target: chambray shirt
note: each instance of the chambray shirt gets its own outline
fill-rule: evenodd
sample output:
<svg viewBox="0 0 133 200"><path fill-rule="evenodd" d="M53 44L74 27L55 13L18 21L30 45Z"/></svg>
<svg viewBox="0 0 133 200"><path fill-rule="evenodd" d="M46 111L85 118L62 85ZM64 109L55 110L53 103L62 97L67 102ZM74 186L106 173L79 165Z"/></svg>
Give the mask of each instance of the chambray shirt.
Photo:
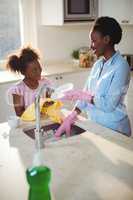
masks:
<svg viewBox="0 0 133 200"><path fill-rule="evenodd" d="M128 64L124 58L120 55L119 51L117 51L110 59L105 62L104 58L100 58L94 65L88 78L86 82L84 90L87 90L91 92L94 96L94 104L90 104L84 101L78 101L76 107L87 112L89 118L97 123L114 130L122 133L129 136L131 135L131 131L130 124L127 114L126 109L126 107L124 103L124 98L127 92L128 86L129 88L130 76L130 69Z"/></svg>

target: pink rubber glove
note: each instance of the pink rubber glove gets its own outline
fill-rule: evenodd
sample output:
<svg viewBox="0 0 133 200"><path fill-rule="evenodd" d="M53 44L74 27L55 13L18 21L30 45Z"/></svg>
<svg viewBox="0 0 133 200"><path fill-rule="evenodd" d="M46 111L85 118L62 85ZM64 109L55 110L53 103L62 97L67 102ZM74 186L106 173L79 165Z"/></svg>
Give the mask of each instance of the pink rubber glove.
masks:
<svg viewBox="0 0 133 200"><path fill-rule="evenodd" d="M89 91L77 90L71 90L69 91L64 93L64 95L60 100L64 101L67 100L73 100L74 101L79 100L88 101L86 102L91 103L91 101L93 97L93 96Z"/></svg>
<svg viewBox="0 0 133 200"><path fill-rule="evenodd" d="M63 122L57 130L55 134L55 137L58 138L62 135L63 132L66 132L66 134L69 138L71 130L71 125L74 124L75 120L76 122L77 116L78 115L76 111L74 111L66 117Z"/></svg>

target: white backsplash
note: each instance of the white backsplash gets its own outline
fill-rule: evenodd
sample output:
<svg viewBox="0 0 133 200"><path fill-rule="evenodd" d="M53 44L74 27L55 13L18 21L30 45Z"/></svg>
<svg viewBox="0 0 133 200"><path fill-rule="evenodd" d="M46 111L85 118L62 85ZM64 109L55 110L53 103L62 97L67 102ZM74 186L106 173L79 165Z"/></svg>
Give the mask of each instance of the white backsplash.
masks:
<svg viewBox="0 0 133 200"><path fill-rule="evenodd" d="M67 25L69 26L53 27L39 26L38 31L38 40L39 48L41 51L45 60L57 60L70 59L72 50L83 46L89 46L90 43L89 38L89 32L91 28L87 25ZM133 54L133 26L123 26L123 37L118 47L121 52L121 53L132 54Z"/></svg>
<svg viewBox="0 0 133 200"><path fill-rule="evenodd" d="M89 44L89 30L88 26L82 26L84 25L78 26L73 25L75 26L70 25L72 26L51 27L47 27L43 26L39 27L38 37L39 41L39 46L40 50L44 53L44 58L47 60L57 60L70 59L72 51L77 48L84 46L88 46Z"/></svg>

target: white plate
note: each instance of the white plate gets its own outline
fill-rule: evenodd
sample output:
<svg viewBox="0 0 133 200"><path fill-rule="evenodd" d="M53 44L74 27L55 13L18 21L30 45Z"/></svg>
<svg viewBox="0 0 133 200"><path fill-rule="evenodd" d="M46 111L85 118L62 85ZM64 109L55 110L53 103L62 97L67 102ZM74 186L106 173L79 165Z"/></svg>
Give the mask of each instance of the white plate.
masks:
<svg viewBox="0 0 133 200"><path fill-rule="evenodd" d="M65 84L64 84L56 88L54 92L52 93L51 98L54 99L58 99L62 97L63 97L65 91L66 92L72 89L73 89L73 84L71 83L67 83Z"/></svg>

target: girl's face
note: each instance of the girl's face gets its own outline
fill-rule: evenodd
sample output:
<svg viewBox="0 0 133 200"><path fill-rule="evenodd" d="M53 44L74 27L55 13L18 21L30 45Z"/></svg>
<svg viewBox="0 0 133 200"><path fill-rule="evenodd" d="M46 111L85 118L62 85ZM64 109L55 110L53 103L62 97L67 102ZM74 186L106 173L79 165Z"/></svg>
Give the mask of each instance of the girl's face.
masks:
<svg viewBox="0 0 133 200"><path fill-rule="evenodd" d="M42 69L40 64L38 60L35 60L27 64L27 66L26 70L24 74L26 77L26 78L30 79L34 81L37 81L41 79L41 75Z"/></svg>
<svg viewBox="0 0 133 200"><path fill-rule="evenodd" d="M96 55L97 57L102 56L106 53L106 50L109 44L110 39L109 36L103 36L100 32L96 31L93 30L90 35L91 43L91 48Z"/></svg>

